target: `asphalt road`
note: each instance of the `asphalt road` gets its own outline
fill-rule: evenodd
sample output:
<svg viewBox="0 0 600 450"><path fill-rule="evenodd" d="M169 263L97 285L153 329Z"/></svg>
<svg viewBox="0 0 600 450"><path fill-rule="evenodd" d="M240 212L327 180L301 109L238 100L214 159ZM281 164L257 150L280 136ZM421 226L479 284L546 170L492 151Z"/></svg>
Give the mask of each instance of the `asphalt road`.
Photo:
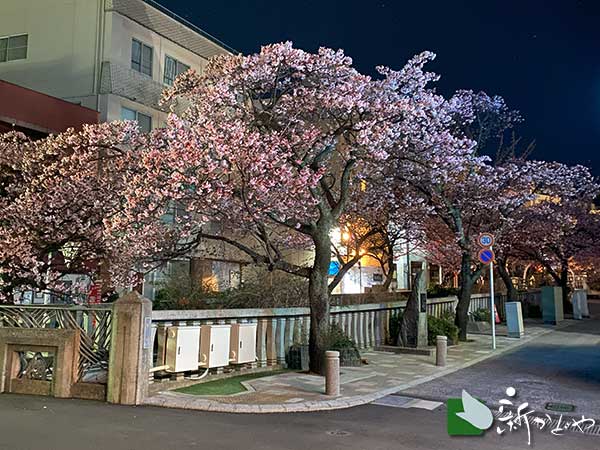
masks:
<svg viewBox="0 0 600 450"><path fill-rule="evenodd" d="M109 405L98 402L0 394L0 450L70 450L93 449L126 450L222 449L267 450L307 449L344 450L438 449L485 450L538 448L543 450L582 449L599 450L600 438L578 434L554 436L547 432L534 432L532 448L527 446L527 434L521 431L500 436L492 429L483 437L448 437L446 430L446 414L443 407L433 411L414 409L402 409L371 405L344 410L316 413L258 415L210 413L147 407L126 407Z"/></svg>
<svg viewBox="0 0 600 450"><path fill-rule="evenodd" d="M505 392L507 387L514 387L518 393L513 402L518 405L526 401L533 410L546 412L545 407L547 402L557 402L570 404L575 406L574 414L597 418L600 425L600 303L590 303L590 311L594 319L587 319L567 328L543 336L525 346L430 382L415 387L402 392L402 395L412 396L427 399L444 401L450 397L460 397L463 388L472 395L485 400L490 404L498 404L499 400L506 397Z"/></svg>

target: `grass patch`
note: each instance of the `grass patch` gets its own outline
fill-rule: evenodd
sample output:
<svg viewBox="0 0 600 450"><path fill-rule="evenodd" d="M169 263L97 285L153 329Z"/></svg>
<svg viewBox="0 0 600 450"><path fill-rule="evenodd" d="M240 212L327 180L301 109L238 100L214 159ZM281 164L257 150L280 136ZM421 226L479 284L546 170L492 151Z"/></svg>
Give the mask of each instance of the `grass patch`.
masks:
<svg viewBox="0 0 600 450"><path fill-rule="evenodd" d="M190 386L174 390L178 392L195 395L213 395L220 396L237 394L246 391L246 389L241 383L245 381L276 375L288 372L287 370L276 370L272 371L268 371L255 373L251 373L217 380L200 383Z"/></svg>

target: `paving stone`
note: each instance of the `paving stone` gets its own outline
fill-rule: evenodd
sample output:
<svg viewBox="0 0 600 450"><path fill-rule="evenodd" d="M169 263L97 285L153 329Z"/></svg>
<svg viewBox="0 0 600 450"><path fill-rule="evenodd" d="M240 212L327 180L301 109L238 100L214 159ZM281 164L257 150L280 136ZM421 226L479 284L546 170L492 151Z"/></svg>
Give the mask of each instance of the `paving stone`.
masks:
<svg viewBox="0 0 600 450"><path fill-rule="evenodd" d="M215 397L200 397L169 391L162 392L148 399L147 404L161 406L203 410L211 410L246 413L253 412L280 412L324 410L350 407L383 398L387 395L444 375L491 356L491 340L489 336L479 335L471 337L475 341L449 347L448 366L442 370L434 365L432 358L418 355L401 354L393 355L389 353L368 351L362 353L369 361L369 365L358 368L342 368L341 374L342 388L340 397L333 399L324 395L324 378L316 375L289 373L271 376L248 382L255 391L233 396ZM494 353L522 345L534 336L548 333L552 330L529 325L527 339L518 339L498 338L498 350ZM415 407L436 407L430 402L414 400Z"/></svg>

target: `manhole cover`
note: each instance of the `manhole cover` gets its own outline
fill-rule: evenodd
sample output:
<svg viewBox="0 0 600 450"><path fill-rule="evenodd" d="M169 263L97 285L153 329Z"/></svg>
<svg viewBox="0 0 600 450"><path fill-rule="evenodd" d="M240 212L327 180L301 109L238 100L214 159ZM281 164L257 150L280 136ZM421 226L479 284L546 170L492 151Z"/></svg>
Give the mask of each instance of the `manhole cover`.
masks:
<svg viewBox="0 0 600 450"><path fill-rule="evenodd" d="M347 436L351 434L350 432L342 430L333 430L331 431L327 431L327 434L333 436L339 436L337 437L343 436Z"/></svg>
<svg viewBox="0 0 600 450"><path fill-rule="evenodd" d="M575 409L575 405L563 403L550 402L546 403L545 408L547 410L558 412L573 412Z"/></svg>

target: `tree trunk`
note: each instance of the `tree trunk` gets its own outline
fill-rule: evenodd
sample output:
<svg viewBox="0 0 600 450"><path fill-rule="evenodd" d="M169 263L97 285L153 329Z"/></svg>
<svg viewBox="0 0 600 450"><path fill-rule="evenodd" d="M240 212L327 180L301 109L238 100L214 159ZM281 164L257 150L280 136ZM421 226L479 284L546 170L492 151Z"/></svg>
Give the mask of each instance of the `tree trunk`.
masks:
<svg viewBox="0 0 600 450"><path fill-rule="evenodd" d="M394 260L393 247L390 246L388 249L387 262L388 271L386 275L386 278L383 285L383 290L388 291L392 281L393 281L393 277L395 273L394 266Z"/></svg>
<svg viewBox="0 0 600 450"><path fill-rule="evenodd" d="M400 325L399 335L397 339L397 344L402 346L417 348L418 332L419 306L419 292L420 280L422 276L422 272L418 272L414 279L412 289L404 311Z"/></svg>
<svg viewBox="0 0 600 450"><path fill-rule="evenodd" d="M327 348L327 337L330 329L329 322L330 311L328 281L328 274L331 257L331 244L329 236L328 229L323 230L319 228L313 237L315 249L314 263L309 276L309 294L310 314L311 318L310 325L309 353L310 357L310 371L319 374L323 374L324 370L324 355Z"/></svg>
<svg viewBox="0 0 600 450"><path fill-rule="evenodd" d="M458 303L456 309L455 323L459 329L459 341L467 341L467 336L468 312L471 299L471 295L473 283L473 278L471 268L471 257L469 253L463 253L461 260L460 283L458 298Z"/></svg>
<svg viewBox="0 0 600 450"><path fill-rule="evenodd" d="M568 270L569 272L568 262L563 262L561 266L560 281L560 286L562 289L562 296L563 308L564 312L569 314L573 313L572 304L569 299L570 295L570 288L568 282Z"/></svg>
<svg viewBox="0 0 600 450"><path fill-rule="evenodd" d="M513 286L512 280L508 271L506 268L506 262L502 259L499 258L497 261L498 263L495 267L497 266L498 272L504 283L507 289L507 295L508 301L518 301L518 293L517 289Z"/></svg>

